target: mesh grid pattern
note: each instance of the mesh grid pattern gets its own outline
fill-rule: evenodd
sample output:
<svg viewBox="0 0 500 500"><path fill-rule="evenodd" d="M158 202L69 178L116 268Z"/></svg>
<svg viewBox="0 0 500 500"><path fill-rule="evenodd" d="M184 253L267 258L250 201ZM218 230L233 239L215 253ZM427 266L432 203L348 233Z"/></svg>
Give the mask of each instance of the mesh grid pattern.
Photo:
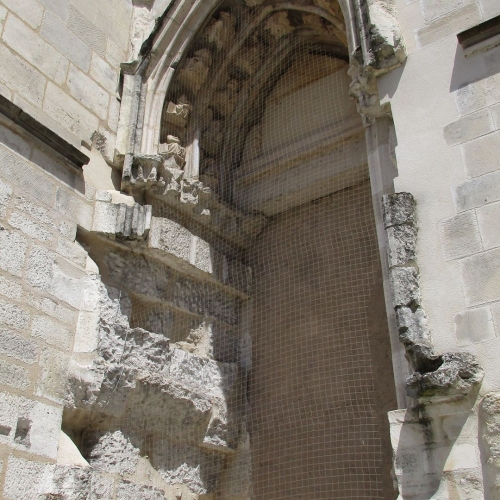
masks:
<svg viewBox="0 0 500 500"><path fill-rule="evenodd" d="M116 247L103 260L109 283L124 290L116 306L126 318L123 328L114 323L101 327L101 355L110 363L109 384L100 390L101 412L94 412L90 426L83 432L84 451L93 467L153 486L170 498L195 499L381 499L390 497L388 439L379 402L381 391L393 402L393 389L376 382L392 381L385 309L375 307L382 292L378 251L361 120L348 96L345 32L311 11L250 8L237 1L216 11L178 68L165 101L160 141L165 163L157 174L163 182L162 188L141 193L142 201L152 205L155 222L162 229L165 259L149 258ZM334 2L295 2L323 9L338 20L340 9ZM121 450L124 458L111 465L105 459L108 449ZM260 220L259 231L246 231L249 221ZM180 200L169 194L183 181ZM210 211L202 208L202 197L211 199ZM133 176L153 175L137 166ZM140 463L148 482L137 472Z"/></svg>

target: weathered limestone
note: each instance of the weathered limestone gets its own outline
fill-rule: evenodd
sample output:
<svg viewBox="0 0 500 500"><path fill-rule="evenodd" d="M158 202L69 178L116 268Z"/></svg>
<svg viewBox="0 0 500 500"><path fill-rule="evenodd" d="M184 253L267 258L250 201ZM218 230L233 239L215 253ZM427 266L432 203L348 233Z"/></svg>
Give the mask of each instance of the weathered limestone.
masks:
<svg viewBox="0 0 500 500"><path fill-rule="evenodd" d="M465 396L475 387L481 384L484 373L473 355L465 353L448 353L437 355L432 344L425 313L421 306L422 301L415 252L417 234L414 197L409 193L398 193L384 196L382 202L384 223L388 236L388 255L393 303L401 342L405 345L406 355L415 371L406 381L406 389L408 396L421 401L439 400L459 396Z"/></svg>
<svg viewBox="0 0 500 500"><path fill-rule="evenodd" d="M481 459L483 463L484 491L484 498L487 500L493 500L498 497L498 492L500 489L500 434L499 430L500 422L500 395L497 393L488 393L481 402L479 417L480 425L481 455Z"/></svg>

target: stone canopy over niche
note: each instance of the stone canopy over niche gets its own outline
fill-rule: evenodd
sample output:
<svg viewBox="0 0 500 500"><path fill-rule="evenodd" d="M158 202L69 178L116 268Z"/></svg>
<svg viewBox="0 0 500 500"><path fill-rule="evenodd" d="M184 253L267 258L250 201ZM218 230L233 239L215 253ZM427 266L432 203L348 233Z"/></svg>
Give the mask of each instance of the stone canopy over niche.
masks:
<svg viewBox="0 0 500 500"><path fill-rule="evenodd" d="M318 0L303 0L280 4L261 2L223 2L209 20L178 67L165 99L162 113L159 152L166 159L166 168L181 169L197 177L224 201L232 203L245 212L257 210L267 215L272 215L366 179L366 159L360 154L363 131L353 102L347 99L349 89L347 33L340 6L337 2ZM351 155L350 171L338 160ZM334 94L331 100L320 99L327 92ZM332 170L327 168L327 164L340 165ZM313 160L317 175L311 175ZM277 202L277 185L282 192ZM285 176L289 185L282 189Z"/></svg>

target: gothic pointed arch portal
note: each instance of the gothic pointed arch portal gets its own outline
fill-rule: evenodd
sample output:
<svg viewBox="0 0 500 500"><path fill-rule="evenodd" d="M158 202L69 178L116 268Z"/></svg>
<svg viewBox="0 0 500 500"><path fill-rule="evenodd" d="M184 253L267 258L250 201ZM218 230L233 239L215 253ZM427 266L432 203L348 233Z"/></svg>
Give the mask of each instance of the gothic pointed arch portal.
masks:
<svg viewBox="0 0 500 500"><path fill-rule="evenodd" d="M353 88L348 71L358 64L363 44L354 37L352 15L345 23L346 4L330 0L297 0L291 1L223 0L201 22L198 15L193 36L166 37L151 40L152 52L126 70L128 95L142 95L130 112L136 116L123 167L122 188L152 208L156 222L154 244L166 250L179 272L189 272L198 284L206 272L212 284L186 287L186 280L176 278L165 292L176 307L157 305L154 310L137 302L132 311L135 325L149 330L153 315L164 327L175 347L199 358L200 377L213 361L221 377L207 373L207 384L217 380L217 404L195 423L186 416L183 432L177 436L167 429L154 438L153 466L172 484L184 485L197 498L248 499L386 499L395 497L391 476L391 453L386 412L397 407L367 154L364 125L372 118L361 117L349 94Z"/></svg>

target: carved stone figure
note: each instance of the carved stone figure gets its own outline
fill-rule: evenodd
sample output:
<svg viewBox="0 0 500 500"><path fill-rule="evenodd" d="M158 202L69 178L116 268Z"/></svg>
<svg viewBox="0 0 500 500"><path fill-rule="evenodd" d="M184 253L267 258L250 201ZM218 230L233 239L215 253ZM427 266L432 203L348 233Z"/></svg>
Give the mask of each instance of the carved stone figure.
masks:
<svg viewBox="0 0 500 500"><path fill-rule="evenodd" d="M264 28L274 37L278 39L293 32L295 27L292 27L288 18L288 15L286 11L281 11L272 15L268 20Z"/></svg>
<svg viewBox="0 0 500 500"><path fill-rule="evenodd" d="M210 67L212 63L212 55L209 49L201 49L194 53L193 57L188 58L183 68L179 72L178 78L188 91L193 92L197 92L207 79Z"/></svg>
<svg viewBox="0 0 500 500"><path fill-rule="evenodd" d="M169 135L167 138L167 142L160 144L159 149L159 154L165 159L166 167L177 168L181 169L184 166L186 153L186 149L180 146L180 141L177 137Z"/></svg>
<svg viewBox="0 0 500 500"><path fill-rule="evenodd" d="M219 16L219 19L214 20L205 30L205 34L209 43L215 45L219 51L220 50L229 45L234 38L236 20L230 13L222 11Z"/></svg>
<svg viewBox="0 0 500 500"><path fill-rule="evenodd" d="M165 111L164 119L166 123L179 126L185 126L187 122L191 108L186 97L182 95L179 100L178 105L171 101L169 102Z"/></svg>

